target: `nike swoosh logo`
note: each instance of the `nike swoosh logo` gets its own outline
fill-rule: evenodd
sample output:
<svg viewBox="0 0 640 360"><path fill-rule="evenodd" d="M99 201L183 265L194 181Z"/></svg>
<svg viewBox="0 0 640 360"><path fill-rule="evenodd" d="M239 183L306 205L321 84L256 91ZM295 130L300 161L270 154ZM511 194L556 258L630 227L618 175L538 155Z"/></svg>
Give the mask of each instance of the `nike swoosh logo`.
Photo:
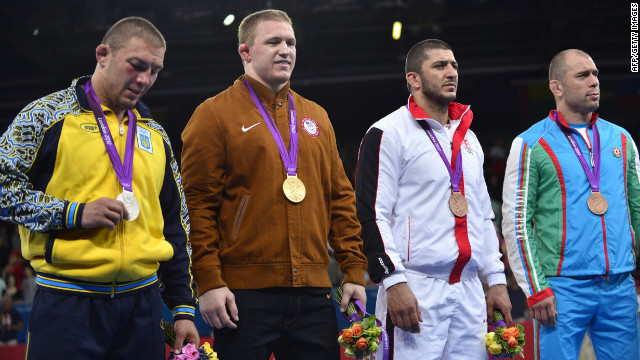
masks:
<svg viewBox="0 0 640 360"><path fill-rule="evenodd" d="M246 132L252 128L260 124L260 123L261 122L257 123L247 128L246 129L243 124L242 128L242 131L245 132Z"/></svg>

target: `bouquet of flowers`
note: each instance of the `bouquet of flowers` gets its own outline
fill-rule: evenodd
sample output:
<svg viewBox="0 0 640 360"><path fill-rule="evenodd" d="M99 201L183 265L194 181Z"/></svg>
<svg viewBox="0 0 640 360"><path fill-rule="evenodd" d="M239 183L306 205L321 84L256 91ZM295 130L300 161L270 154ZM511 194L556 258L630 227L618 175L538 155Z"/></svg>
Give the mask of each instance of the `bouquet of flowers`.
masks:
<svg viewBox="0 0 640 360"><path fill-rule="evenodd" d="M200 348L196 349L194 345L189 343L182 348L181 354L175 355L172 350L167 359L168 360L219 360L216 353L212 349L209 343L205 342ZM174 328L174 324L171 322L167 322L161 319L161 326L164 332L165 338L165 343L173 349L176 340Z"/></svg>
<svg viewBox="0 0 640 360"><path fill-rule="evenodd" d="M369 315L363 308L362 304L358 300L354 301L350 300L346 310L346 314L342 314L343 318L351 324L350 328L343 329L340 336L338 337L338 341L345 349L344 355L350 357L360 360L367 360L379 350L379 342L383 341L384 358L387 359L388 355L388 337L380 321L373 315L361 319L358 313L358 308L363 314ZM342 286L337 291L333 293L333 297L338 305L342 302L343 292Z"/></svg>
<svg viewBox="0 0 640 360"><path fill-rule="evenodd" d="M507 328L502 312L498 310L494 310L493 315L493 321L494 331L486 334L486 344L489 351L492 355L492 360L505 359L513 359L517 354L524 358L523 351L525 343L524 327L520 324Z"/></svg>

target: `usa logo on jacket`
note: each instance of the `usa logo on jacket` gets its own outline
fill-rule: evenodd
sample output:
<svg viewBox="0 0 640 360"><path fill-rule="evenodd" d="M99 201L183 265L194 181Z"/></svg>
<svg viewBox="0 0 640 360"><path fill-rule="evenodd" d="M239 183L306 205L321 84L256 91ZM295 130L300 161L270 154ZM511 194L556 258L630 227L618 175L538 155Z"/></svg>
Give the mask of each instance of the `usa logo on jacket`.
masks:
<svg viewBox="0 0 640 360"><path fill-rule="evenodd" d="M313 138L318 137L319 133L319 129L317 123L312 119L308 117L304 117L301 121L302 127L310 136L315 137Z"/></svg>

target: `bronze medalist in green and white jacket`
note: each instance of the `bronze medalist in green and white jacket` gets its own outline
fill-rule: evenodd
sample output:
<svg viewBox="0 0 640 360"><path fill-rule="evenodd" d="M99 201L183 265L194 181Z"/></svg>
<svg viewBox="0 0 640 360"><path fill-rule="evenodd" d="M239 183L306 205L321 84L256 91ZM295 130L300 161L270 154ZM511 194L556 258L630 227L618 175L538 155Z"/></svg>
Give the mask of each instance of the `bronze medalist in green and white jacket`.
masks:
<svg viewBox="0 0 640 360"><path fill-rule="evenodd" d="M591 187L584 170L566 136L553 118L554 110L549 116L518 136L513 142L507 164L503 197L503 232L507 246L511 268L530 305L554 294L546 277L562 276L573 277L581 276L619 274L632 271L635 267L636 234L640 227L640 184L638 172L640 168L637 148L628 132L621 127L599 118L595 113L590 124L583 126L590 139L594 139L593 125L597 124L600 141L600 192L608 200L608 208L604 214L596 215L587 207L587 199L591 194ZM589 160L590 148L573 124L571 131L580 150Z"/></svg>

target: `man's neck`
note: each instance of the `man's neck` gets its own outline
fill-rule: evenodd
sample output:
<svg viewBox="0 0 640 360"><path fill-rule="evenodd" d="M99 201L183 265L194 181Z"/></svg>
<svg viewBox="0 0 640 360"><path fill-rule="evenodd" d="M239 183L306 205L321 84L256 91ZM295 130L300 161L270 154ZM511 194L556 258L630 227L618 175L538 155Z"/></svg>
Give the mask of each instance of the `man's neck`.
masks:
<svg viewBox="0 0 640 360"><path fill-rule="evenodd" d="M286 83L280 84L281 83L275 84L270 84L264 81L260 78L254 74L245 71L245 75L248 76L252 79L260 83L271 90L276 96L282 88L286 85Z"/></svg>
<svg viewBox="0 0 640 360"><path fill-rule="evenodd" d="M590 123L593 113L591 112L585 114L573 111L564 106L558 105L558 111L562 116L565 121L570 124L581 124L581 125Z"/></svg>
<svg viewBox="0 0 640 360"><path fill-rule="evenodd" d="M440 123L443 127L447 124L449 119L448 112L448 106L441 106L430 101L421 94L414 94L414 101L431 119L435 120Z"/></svg>
<svg viewBox="0 0 640 360"><path fill-rule="evenodd" d="M95 93L100 104L103 105L113 111L119 123L122 124L124 117L126 113L126 109L119 109L112 105L110 105L101 79L99 75L93 74L91 81L92 87Z"/></svg>

